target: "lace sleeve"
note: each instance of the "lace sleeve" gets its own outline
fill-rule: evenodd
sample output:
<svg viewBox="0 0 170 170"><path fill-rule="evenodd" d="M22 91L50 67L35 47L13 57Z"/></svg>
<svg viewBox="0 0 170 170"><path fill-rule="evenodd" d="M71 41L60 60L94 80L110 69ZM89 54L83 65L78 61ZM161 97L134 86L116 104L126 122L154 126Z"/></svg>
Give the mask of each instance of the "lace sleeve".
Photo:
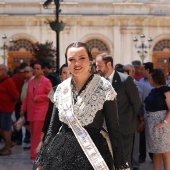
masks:
<svg viewBox="0 0 170 170"><path fill-rule="evenodd" d="M106 101L103 108L105 116L106 124L109 135L111 141L113 154L114 156L114 163L116 170L119 169L119 170L125 168L129 168L129 166L127 164L125 152L124 152L122 139L119 127L118 118L117 105L116 100L112 100L114 101Z"/></svg>
<svg viewBox="0 0 170 170"><path fill-rule="evenodd" d="M58 132L61 126L61 122L59 120L58 114L58 110L54 104L52 116L48 131L47 130L47 134L45 140L41 149L36 158L36 162L35 160L36 165L41 165L42 167L44 160L45 157L46 159L47 150L48 152L48 147L50 144L52 140Z"/></svg>

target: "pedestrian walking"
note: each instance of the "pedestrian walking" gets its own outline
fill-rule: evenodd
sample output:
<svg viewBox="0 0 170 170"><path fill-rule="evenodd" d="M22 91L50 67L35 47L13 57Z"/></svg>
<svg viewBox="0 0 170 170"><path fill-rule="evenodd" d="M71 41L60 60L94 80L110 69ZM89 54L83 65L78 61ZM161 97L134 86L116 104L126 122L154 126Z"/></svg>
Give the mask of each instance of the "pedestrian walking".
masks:
<svg viewBox="0 0 170 170"><path fill-rule="evenodd" d="M41 132L44 122L48 107L49 103L48 95L52 87L52 85L49 79L45 78L43 75L43 64L40 62L36 62L34 65L34 75L35 77L29 81L28 86L27 93L25 98L22 104L21 109L21 115L24 115L25 111L27 111L27 119L30 123L31 143L31 150L30 157L33 163L35 161L36 155L36 149L41 139Z"/></svg>
<svg viewBox="0 0 170 170"><path fill-rule="evenodd" d="M80 42L69 44L66 50L66 57L69 70L73 76L64 81L58 86L54 96L55 98L55 107L46 139L36 159L37 169L47 170L59 169L98 170L102 169L109 170L113 170L113 163L117 169L126 169L129 167L126 160L123 148L122 140L119 128L116 100L116 93L109 82L105 79L97 75L90 73L92 57L91 53L87 45ZM112 149L108 147L107 141L100 132L104 121L105 118L108 131L111 143ZM112 159L111 152L113 152L114 160Z"/></svg>
<svg viewBox="0 0 170 170"><path fill-rule="evenodd" d="M4 147L0 149L0 156L10 155L12 153L11 150L12 145L11 136L11 127L12 123L11 116L15 108L15 104L19 98L19 94L17 90L16 86L12 78L8 76L7 71L8 71L7 67L3 64L0 64L0 94L1 98L0 103L0 133L4 139L5 145Z"/></svg>

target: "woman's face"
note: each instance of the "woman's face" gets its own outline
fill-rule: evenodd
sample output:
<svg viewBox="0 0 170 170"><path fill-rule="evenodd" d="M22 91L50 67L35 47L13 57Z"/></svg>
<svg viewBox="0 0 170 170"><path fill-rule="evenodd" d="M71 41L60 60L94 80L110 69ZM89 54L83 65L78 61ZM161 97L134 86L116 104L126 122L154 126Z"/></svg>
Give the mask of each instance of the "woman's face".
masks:
<svg viewBox="0 0 170 170"><path fill-rule="evenodd" d="M90 61L87 53L84 47L78 47L80 48L72 47L68 49L67 54L67 59L69 71L75 76L82 76L89 73Z"/></svg>
<svg viewBox="0 0 170 170"><path fill-rule="evenodd" d="M64 67L62 68L61 77L62 81L63 81L70 77L71 75L68 70L68 67Z"/></svg>
<svg viewBox="0 0 170 170"><path fill-rule="evenodd" d="M43 69L42 69L40 64L35 64L34 67L34 74L35 76L39 76L43 74Z"/></svg>

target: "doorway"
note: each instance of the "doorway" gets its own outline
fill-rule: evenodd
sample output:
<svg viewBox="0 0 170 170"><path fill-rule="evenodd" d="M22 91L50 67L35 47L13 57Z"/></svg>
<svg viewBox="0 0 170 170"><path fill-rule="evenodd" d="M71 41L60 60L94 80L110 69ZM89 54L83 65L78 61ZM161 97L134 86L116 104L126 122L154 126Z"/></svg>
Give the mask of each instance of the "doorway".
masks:
<svg viewBox="0 0 170 170"><path fill-rule="evenodd" d="M154 46L153 51L152 59L154 66L154 68L161 68L164 72L165 76L167 77L168 74L170 70L170 40L168 39L164 39L160 41Z"/></svg>
<svg viewBox="0 0 170 170"><path fill-rule="evenodd" d="M170 52L155 52L157 53L153 53L152 60L153 60L154 68L161 68L164 72L165 76L167 76L170 70Z"/></svg>
<svg viewBox="0 0 170 170"><path fill-rule="evenodd" d="M9 52L8 55L9 56L8 59L8 68L13 72L15 68L18 68L22 62L24 62L28 64L29 66L30 62L30 61L32 58L33 57L31 52Z"/></svg>

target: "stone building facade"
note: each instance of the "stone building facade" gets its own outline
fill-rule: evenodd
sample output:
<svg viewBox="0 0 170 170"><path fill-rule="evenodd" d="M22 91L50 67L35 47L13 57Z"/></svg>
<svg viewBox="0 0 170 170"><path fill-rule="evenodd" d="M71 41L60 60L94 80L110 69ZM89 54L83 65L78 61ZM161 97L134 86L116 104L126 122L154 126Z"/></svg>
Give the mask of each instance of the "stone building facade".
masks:
<svg viewBox="0 0 170 170"><path fill-rule="evenodd" d="M151 37L153 39L150 48L144 48L145 56L144 62L150 61L154 62L155 67L162 67L166 73L170 71L170 10L170 0L92 0L60 0L60 6L61 12L59 16L59 20L62 20L66 25L63 31L60 32L60 65L65 62L65 49L70 43L78 41L86 42L91 47L94 58L98 53L106 52L112 55L114 60L114 64L120 63L127 64L134 60L140 60L140 54L136 52L141 50L141 48L135 49L133 40L134 36L138 38L138 47L142 45L148 47L147 38ZM23 0L0 0L0 35L7 34L7 47L6 52L8 56L7 60L0 57L0 63L6 62L11 70L22 62L24 61L28 62L32 56L30 52L31 48L31 43L39 42L44 43L48 40L54 42L54 47L56 44L56 34L49 26L44 23L46 19L53 20L55 19L55 7L54 3L50 4L47 9L44 9L42 5L46 0L31 0L27 1ZM15 42L12 48L9 39L13 38ZM146 36L145 40L139 38L142 33ZM0 47L3 47L3 41L0 41ZM4 50L0 50L1 57L3 54Z"/></svg>

